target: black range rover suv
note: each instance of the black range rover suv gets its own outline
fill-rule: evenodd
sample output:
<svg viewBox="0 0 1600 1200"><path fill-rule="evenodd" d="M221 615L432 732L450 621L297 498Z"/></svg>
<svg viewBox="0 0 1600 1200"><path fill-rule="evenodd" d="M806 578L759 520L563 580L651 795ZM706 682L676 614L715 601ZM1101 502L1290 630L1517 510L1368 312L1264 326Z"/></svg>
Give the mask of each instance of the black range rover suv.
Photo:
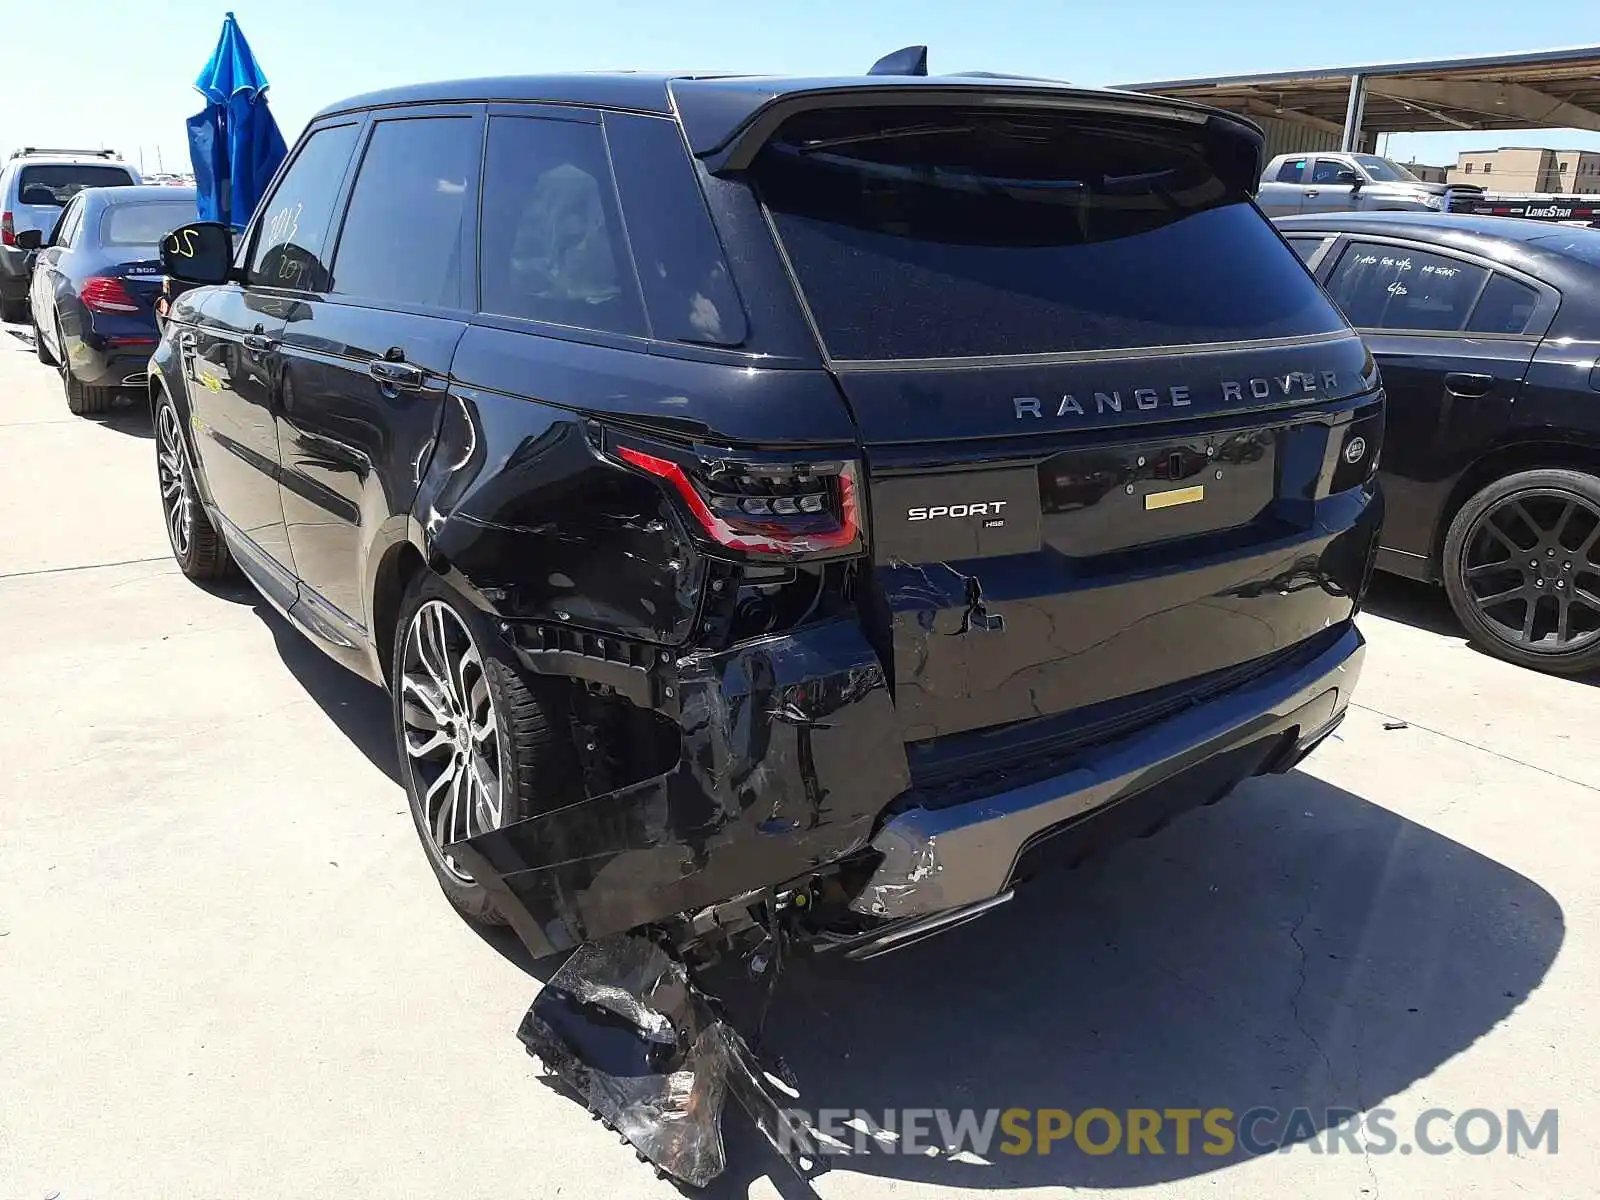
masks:
<svg viewBox="0 0 1600 1200"><path fill-rule="evenodd" d="M994 77L801 79L583 75L450 82L355 98L316 116L237 245L220 225L180 228L162 250L168 274L195 286L175 302L151 375L161 497L176 559L192 578L240 571L328 655L388 689L412 816L446 894L468 916L510 922L536 955L645 926L683 946L781 915L793 933L867 955L993 908L1040 865L1149 828L1255 774L1288 770L1341 720L1363 657L1355 617L1374 557L1383 401L1372 359L1252 201L1262 136L1239 118L1178 102Z"/></svg>

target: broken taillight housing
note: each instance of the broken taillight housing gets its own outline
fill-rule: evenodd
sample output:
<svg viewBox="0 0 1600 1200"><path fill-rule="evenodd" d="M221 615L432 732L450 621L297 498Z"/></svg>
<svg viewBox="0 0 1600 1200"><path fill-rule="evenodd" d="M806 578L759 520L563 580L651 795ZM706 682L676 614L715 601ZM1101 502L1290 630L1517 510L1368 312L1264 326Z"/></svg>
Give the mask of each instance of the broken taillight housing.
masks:
<svg viewBox="0 0 1600 1200"><path fill-rule="evenodd" d="M858 464L851 460L801 463L715 459L684 462L629 446L618 446L614 452L623 461L666 482L688 508L706 536L722 548L756 554L790 557L851 551L860 545L862 526Z"/></svg>

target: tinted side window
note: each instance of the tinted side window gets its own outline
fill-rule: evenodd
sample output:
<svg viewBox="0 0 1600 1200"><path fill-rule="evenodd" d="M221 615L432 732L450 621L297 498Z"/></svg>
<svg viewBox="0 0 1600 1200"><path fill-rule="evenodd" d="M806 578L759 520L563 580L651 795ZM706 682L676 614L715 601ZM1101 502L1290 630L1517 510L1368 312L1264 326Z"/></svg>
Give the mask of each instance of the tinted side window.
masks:
<svg viewBox="0 0 1600 1200"><path fill-rule="evenodd" d="M1276 177L1276 182L1295 183L1303 183L1308 160L1304 158L1289 160L1281 166Z"/></svg>
<svg viewBox="0 0 1600 1200"><path fill-rule="evenodd" d="M745 317L678 125L669 119L607 113L605 125L630 241L654 335L661 339L727 345L740 344L746 336Z"/></svg>
<svg viewBox="0 0 1600 1200"><path fill-rule="evenodd" d="M359 168L336 253L331 291L394 303L449 307L462 307L461 285L468 215L476 205L475 174L481 147L481 125L473 115L377 121Z"/></svg>
<svg viewBox="0 0 1600 1200"><path fill-rule="evenodd" d="M1316 184L1337 184L1340 173L1349 169L1345 163L1339 160L1327 159L1318 159L1313 170L1312 182Z"/></svg>
<svg viewBox="0 0 1600 1200"><path fill-rule="evenodd" d="M1500 274L1494 274L1467 323L1467 331L1481 333L1520 334L1525 330L1538 303L1538 294L1534 289Z"/></svg>
<svg viewBox="0 0 1600 1200"><path fill-rule="evenodd" d="M1486 281L1488 270L1449 257L1378 244L1355 242L1346 249L1328 283L1328 292L1352 324L1360 327L1439 331L1460 331Z"/></svg>
<svg viewBox="0 0 1600 1200"><path fill-rule="evenodd" d="M1287 239L1290 246L1303 262L1308 262L1320 247L1326 239L1319 237L1305 238L1293 237Z"/></svg>
<svg viewBox="0 0 1600 1200"><path fill-rule="evenodd" d="M305 142L272 196L265 202L247 277L249 285L315 291L326 288L327 268L322 256L334 205L355 144L357 124L327 127L316 132Z"/></svg>
<svg viewBox="0 0 1600 1200"><path fill-rule="evenodd" d="M494 116L489 121L484 171L480 260L480 307L484 312L581 328L643 336L647 332L637 284L624 240L604 138L600 125L552 119Z"/></svg>
<svg viewBox="0 0 1600 1200"><path fill-rule="evenodd" d="M78 201L72 203L61 219L61 225L56 236L56 244L70 249L75 241L78 229L81 223L84 202Z"/></svg>

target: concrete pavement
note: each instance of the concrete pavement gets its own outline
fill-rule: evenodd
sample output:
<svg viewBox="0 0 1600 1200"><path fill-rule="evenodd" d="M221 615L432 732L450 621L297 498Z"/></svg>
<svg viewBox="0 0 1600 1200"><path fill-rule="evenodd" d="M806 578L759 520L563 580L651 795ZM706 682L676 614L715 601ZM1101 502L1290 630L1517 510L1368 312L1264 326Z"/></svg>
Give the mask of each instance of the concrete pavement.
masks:
<svg viewBox="0 0 1600 1200"><path fill-rule="evenodd" d="M456 918L433 884L396 783L385 697L326 661L245 588L198 589L172 566L156 505L150 422L137 408L98 422L69 415L55 377L12 332L0 328L0 1100L0 1197L118 1200L152 1197L673 1196L615 1138L542 1082L512 1033L538 985L505 941L486 940ZM1464 646L1439 596L1386 582L1363 625L1372 645L1356 705L1339 738L1292 775L1262 781L1078 872L1040 882L1002 911L938 940L860 967L825 961L794 971L772 1017L773 1039L798 1072L806 1108L1325 1108L1394 1109L1401 1142L1424 1109L1560 1110L1559 1154L1288 1153L1263 1156L1087 1155L1062 1144L1049 1156L870 1155L841 1160L811 1185L825 1199L1066 1193L1174 1197L1574 1196L1595 1194L1600 1006L1600 753L1595 686L1502 666ZM730 1115L731 1168L712 1196L807 1195Z"/></svg>

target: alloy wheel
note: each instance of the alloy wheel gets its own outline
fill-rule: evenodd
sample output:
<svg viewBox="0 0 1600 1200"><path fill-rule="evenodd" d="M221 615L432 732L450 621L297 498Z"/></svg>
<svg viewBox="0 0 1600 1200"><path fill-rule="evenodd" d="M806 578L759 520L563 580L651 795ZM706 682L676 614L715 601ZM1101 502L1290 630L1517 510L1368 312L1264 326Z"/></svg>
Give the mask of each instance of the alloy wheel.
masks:
<svg viewBox="0 0 1600 1200"><path fill-rule="evenodd" d="M1483 511L1468 533L1462 557L1462 580L1492 635L1520 649L1545 654L1571 654L1600 640L1600 564L1595 557L1600 534L1600 510L1581 496L1555 487L1513 493Z"/></svg>
<svg viewBox="0 0 1600 1200"><path fill-rule="evenodd" d="M185 558L191 551L194 528L193 498L184 456L185 452L176 412L171 403L161 403L157 416L157 453L158 475L163 513L173 548L179 558Z"/></svg>
<svg viewBox="0 0 1600 1200"><path fill-rule="evenodd" d="M444 850L447 845L498 827L504 822L504 749L481 653L465 623L449 604L431 599L419 606L407 629L400 684L404 742L425 826L447 869L466 883L472 879Z"/></svg>

